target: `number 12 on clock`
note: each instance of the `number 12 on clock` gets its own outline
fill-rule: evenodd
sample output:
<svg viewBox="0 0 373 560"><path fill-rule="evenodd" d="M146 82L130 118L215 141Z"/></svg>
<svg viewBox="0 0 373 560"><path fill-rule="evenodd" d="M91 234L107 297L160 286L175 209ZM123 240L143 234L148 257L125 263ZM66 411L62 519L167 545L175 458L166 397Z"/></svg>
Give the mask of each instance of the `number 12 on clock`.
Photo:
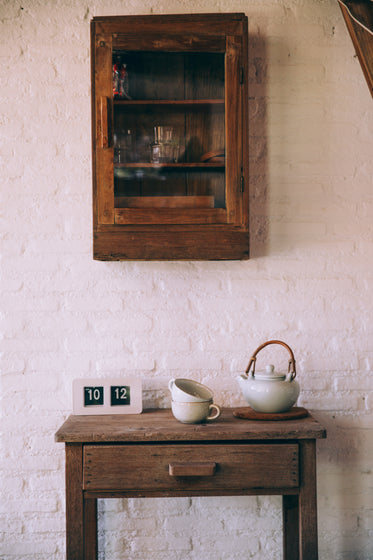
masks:
<svg viewBox="0 0 373 560"><path fill-rule="evenodd" d="M111 386L110 396L111 398L110 404L113 406L130 405L130 386Z"/></svg>

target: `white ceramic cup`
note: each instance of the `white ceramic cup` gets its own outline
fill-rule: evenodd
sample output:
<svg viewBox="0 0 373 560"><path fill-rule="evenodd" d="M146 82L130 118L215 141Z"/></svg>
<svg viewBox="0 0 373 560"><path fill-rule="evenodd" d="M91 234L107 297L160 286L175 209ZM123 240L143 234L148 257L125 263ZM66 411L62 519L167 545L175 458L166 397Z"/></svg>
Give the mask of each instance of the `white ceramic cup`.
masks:
<svg viewBox="0 0 373 560"><path fill-rule="evenodd" d="M193 424L216 419L220 416L221 410L219 406L211 402L213 401L191 402L184 402L172 401L172 412L176 419L183 423ZM215 409L215 413L211 412Z"/></svg>
<svg viewBox="0 0 373 560"><path fill-rule="evenodd" d="M171 393L172 399L175 402L197 402L212 401L213 397L213 393L209 388L202 384L192 380L188 379L178 378L180 379L171 379L169 382L168 387Z"/></svg>

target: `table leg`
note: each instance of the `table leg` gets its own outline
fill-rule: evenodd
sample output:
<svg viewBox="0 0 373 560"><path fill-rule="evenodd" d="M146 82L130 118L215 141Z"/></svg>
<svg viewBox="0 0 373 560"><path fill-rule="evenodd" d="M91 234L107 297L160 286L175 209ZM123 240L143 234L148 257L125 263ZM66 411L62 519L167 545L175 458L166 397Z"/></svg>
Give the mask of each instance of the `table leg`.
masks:
<svg viewBox="0 0 373 560"><path fill-rule="evenodd" d="M85 560L97 560L98 551L97 542L97 499L84 499L84 531L85 553Z"/></svg>
<svg viewBox="0 0 373 560"><path fill-rule="evenodd" d="M318 560L317 513L316 480L316 444L315 440L308 440L300 443L300 480L299 503L299 556L300 560Z"/></svg>
<svg viewBox="0 0 373 560"><path fill-rule="evenodd" d="M82 444L67 443L65 452L66 461L65 468L66 494L66 556L67 560L84 560L84 512L82 482Z"/></svg>
<svg viewBox="0 0 373 560"><path fill-rule="evenodd" d="M299 560L299 500L298 495L283 495L283 556L284 560Z"/></svg>

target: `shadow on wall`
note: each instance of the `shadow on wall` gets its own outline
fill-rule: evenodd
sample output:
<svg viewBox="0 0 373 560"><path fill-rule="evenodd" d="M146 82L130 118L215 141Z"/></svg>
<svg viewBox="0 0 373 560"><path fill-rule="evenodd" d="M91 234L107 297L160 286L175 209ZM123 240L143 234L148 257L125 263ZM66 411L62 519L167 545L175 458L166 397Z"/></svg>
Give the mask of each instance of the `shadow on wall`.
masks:
<svg viewBox="0 0 373 560"><path fill-rule="evenodd" d="M266 125L267 121L266 98L267 68L266 41L263 36L249 34L249 74L248 78L249 100L249 177L250 199L250 257L255 258L266 255L266 243L269 228L268 221L268 215L266 211L267 201L267 142Z"/></svg>
<svg viewBox="0 0 373 560"><path fill-rule="evenodd" d="M362 560L372 558L371 523L372 510L371 505L371 484L372 480L371 459L372 450L371 441L371 416L364 416L357 418L343 412L333 414L313 411L313 415L327 430L327 439L318 441L318 469L320 473L318 480L319 533L319 543L323 543L320 552L321 556L333 553L335 558L347 558L351 560Z"/></svg>
<svg viewBox="0 0 373 560"><path fill-rule="evenodd" d="M341 172L341 159L336 147L336 139L332 136L330 123L325 124L325 111L331 112L333 108L327 98L328 85L325 81L325 68L309 55L305 47L298 52L294 44L296 37L267 37L254 33L249 36L249 150L250 216L250 254L253 259L311 247L319 247L325 240L331 220L339 220L342 212L348 217L348 208L334 196L333 187L324 178ZM345 173L350 172L350 163ZM305 67L309 68L309 72L305 72Z"/></svg>

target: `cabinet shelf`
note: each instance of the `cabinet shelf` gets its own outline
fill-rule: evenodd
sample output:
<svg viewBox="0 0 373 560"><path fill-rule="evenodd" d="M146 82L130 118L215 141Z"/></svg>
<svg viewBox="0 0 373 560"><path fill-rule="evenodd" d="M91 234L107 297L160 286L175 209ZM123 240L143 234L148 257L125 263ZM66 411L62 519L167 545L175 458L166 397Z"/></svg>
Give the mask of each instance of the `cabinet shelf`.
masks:
<svg viewBox="0 0 373 560"><path fill-rule="evenodd" d="M201 163L199 162L197 163L115 163L114 167L119 169L128 168L153 168L158 169L162 168L185 169L196 168L200 169L207 168L205 169L218 168L225 169L225 164L220 162L205 162Z"/></svg>
<svg viewBox="0 0 373 560"><path fill-rule="evenodd" d="M115 197L115 207L118 208L189 208L193 209L198 208L214 208L214 196L201 196L203 195L195 196L190 195L188 196L145 196L119 197Z"/></svg>
<svg viewBox="0 0 373 560"><path fill-rule="evenodd" d="M134 106L139 105L178 105L182 106L219 105L224 106L224 99L202 99L188 100L190 99L182 100L164 100L166 99L158 100L153 99L147 100L143 99L139 100L114 99L114 105Z"/></svg>

